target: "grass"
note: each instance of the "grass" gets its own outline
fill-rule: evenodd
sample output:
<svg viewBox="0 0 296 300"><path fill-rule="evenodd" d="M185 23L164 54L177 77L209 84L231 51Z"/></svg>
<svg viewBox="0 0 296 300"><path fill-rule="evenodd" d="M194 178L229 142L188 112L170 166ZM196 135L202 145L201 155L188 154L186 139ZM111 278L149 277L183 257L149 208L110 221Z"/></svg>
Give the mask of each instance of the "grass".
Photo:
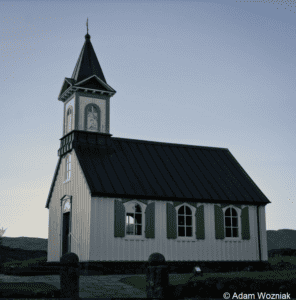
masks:
<svg viewBox="0 0 296 300"><path fill-rule="evenodd" d="M273 271L257 272L239 272L217 273L204 273L203 277L198 277L193 280L204 284L208 278L208 280L219 279L223 282L223 280L232 279L239 283L241 278L247 278L252 279L252 282L260 281L264 279L268 279L274 282L282 280L287 280L296 278L296 256L286 256L276 255L273 257L269 257L268 261L273 268ZM124 283L140 290L146 294L146 275L131 275L133 276L128 276L120 280L120 281ZM192 272L188 274L169 274L169 284L174 286L183 285L187 284L190 280L192 276ZM14 265L18 267L23 267L35 265L47 261L47 257L40 257L38 258L30 259L26 261L18 261L16 260L5 263L4 266L9 266ZM282 262L289 263L290 269L283 270L278 264Z"/></svg>
<svg viewBox="0 0 296 300"><path fill-rule="evenodd" d="M3 265L4 269L5 267L9 267L13 265L17 267L26 267L30 266L37 265L42 262L46 262L47 261L47 257L46 256L44 257L34 258L24 261L19 261L15 260L8 262L4 263Z"/></svg>
<svg viewBox="0 0 296 300"><path fill-rule="evenodd" d="M257 272L239 272L217 273L204 273L203 277L199 277L194 280L202 282L207 279L215 277L215 278L228 279L226 278L236 279L240 277L243 278L252 278L254 281L259 280L268 279L273 281L273 282L281 280L287 280L291 279L296 278L296 261L296 257L290 256L280 256L278 255L267 260L275 270L271 271ZM128 277L124 278L120 281L133 287L137 288L142 291L146 292L146 275L135 275ZM169 274L169 284L177 286L178 285L187 284L192 276L192 272L188 274ZM295 270L283 270L277 265L281 262L287 262L294 266Z"/></svg>

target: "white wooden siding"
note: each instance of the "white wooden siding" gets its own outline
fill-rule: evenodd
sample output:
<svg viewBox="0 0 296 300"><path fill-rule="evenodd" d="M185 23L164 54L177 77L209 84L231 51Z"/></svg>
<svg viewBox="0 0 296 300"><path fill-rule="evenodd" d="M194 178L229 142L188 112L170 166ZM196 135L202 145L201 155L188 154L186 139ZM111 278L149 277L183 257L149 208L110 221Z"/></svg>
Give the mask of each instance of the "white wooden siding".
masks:
<svg viewBox="0 0 296 300"><path fill-rule="evenodd" d="M265 211L265 207L260 207L259 210L259 215L260 221L259 219L260 227L260 234L261 252L261 259L265 261L268 261L268 256L267 239L266 226Z"/></svg>
<svg viewBox="0 0 296 300"><path fill-rule="evenodd" d="M85 179L76 156L75 151L71 151L71 180L64 184L65 178L65 158L63 158L58 172L49 206L49 224L48 247L48 257L47 261L60 261L61 247L61 235L62 233L61 228L62 220L61 207L60 205L62 197L66 195L72 196L71 219L71 232L74 236L74 238L71 237L71 251L77 254L79 258L79 261L87 261L89 258L89 232L90 212L91 198L88 186Z"/></svg>
<svg viewBox="0 0 296 300"><path fill-rule="evenodd" d="M123 237L125 238L114 238L114 198L107 198L93 197L91 201L91 216L90 245L91 249L89 259L92 261L119 261L123 260L130 261L147 261L150 255L155 252L162 253L167 261L197 261L195 260L210 261L259 260L259 256L257 238L257 206L249 206L250 240L228 241L215 239L214 204L204 204L205 224L205 240L187 239L178 239L174 240L166 238L166 202L160 201L156 201L155 210L155 239ZM261 209L261 229L266 237L266 231L264 231L265 221L262 217L265 212ZM266 247L261 252L267 253ZM263 255L262 260L268 257Z"/></svg>

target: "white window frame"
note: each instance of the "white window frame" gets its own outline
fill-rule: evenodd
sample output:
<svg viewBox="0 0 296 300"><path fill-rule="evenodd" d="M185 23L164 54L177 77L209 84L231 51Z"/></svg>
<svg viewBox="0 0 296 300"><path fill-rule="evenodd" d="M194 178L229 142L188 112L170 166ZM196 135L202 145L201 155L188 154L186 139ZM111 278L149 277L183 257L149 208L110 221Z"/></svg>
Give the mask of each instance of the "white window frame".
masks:
<svg viewBox="0 0 296 300"><path fill-rule="evenodd" d="M69 133L72 129L72 117L73 111L71 106L70 106L67 111L67 133Z"/></svg>
<svg viewBox="0 0 296 300"><path fill-rule="evenodd" d="M191 205L186 203L183 203L175 207L176 212L176 216L177 232L177 240L196 240L196 223L195 225L196 219L195 215L196 213L196 209L195 207ZM179 225L178 220L178 211L181 206L186 206L190 208L192 213L192 235L191 237L185 236L184 237L180 236L179 237L178 230ZM186 212L186 208L184 208L185 210ZM185 223L186 225L186 222Z"/></svg>
<svg viewBox="0 0 296 300"><path fill-rule="evenodd" d="M124 204L125 210L125 238L132 239L144 239L145 237L145 215L146 205L136 200L132 200L134 201L125 202ZM127 222L126 224L127 213L131 213L136 211L133 210L133 206L135 205L137 204L141 207L142 221L142 230L141 235L127 235Z"/></svg>
<svg viewBox="0 0 296 300"><path fill-rule="evenodd" d="M223 208L222 211L223 211L224 231L225 240L235 241L240 240L241 240L241 209L238 208L232 205L230 205L228 206ZM226 234L226 218L225 214L227 209L230 209L228 208L233 209L236 211L238 218L238 237L227 237Z"/></svg>
<svg viewBox="0 0 296 300"><path fill-rule="evenodd" d="M69 182L71 179L71 154L67 154L65 158L65 179L64 183ZM69 165L69 170L68 168Z"/></svg>

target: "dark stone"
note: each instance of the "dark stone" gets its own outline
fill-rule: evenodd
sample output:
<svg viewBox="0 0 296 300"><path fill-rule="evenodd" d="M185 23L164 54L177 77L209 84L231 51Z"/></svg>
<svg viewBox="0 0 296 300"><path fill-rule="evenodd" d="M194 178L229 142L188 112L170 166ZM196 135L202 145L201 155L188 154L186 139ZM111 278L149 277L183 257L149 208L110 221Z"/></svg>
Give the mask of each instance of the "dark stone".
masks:
<svg viewBox="0 0 296 300"><path fill-rule="evenodd" d="M166 295L167 290L169 285L168 266L162 265L160 266L149 266L147 269L146 279L147 285L146 292L147 290L147 298L167 298Z"/></svg>
<svg viewBox="0 0 296 300"><path fill-rule="evenodd" d="M165 259L163 255L159 253L154 253L150 255L148 260L148 264L151 266L166 265L166 263Z"/></svg>
<svg viewBox="0 0 296 300"><path fill-rule="evenodd" d="M79 298L79 260L78 256L74 253L70 252L65 254L61 257L61 274L60 278L61 296L63 298Z"/></svg>

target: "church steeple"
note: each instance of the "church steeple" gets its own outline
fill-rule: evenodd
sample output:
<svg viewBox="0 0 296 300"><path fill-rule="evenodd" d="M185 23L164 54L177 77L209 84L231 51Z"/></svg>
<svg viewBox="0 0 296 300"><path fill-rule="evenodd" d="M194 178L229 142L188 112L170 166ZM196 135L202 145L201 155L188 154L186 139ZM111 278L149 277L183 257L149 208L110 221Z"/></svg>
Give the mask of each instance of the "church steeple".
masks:
<svg viewBox="0 0 296 300"><path fill-rule="evenodd" d="M65 78L64 82L59 95L58 100L65 102L75 91L79 91L90 92L93 94L100 94L109 95L111 98L116 92L112 87L108 85L99 62L91 42L90 40L91 38L88 32L88 19L87 22L87 33L85 36L85 41L77 61L71 78Z"/></svg>
<svg viewBox="0 0 296 300"><path fill-rule="evenodd" d="M82 136L82 139L89 138L98 140L99 138L111 136L110 133L110 99L116 92L112 87L108 85L90 40L90 36L88 32L88 19L87 22L87 32L85 36L85 41L75 67L71 78L65 78L62 88L59 95L58 99L64 103L63 137L61 140L61 147L59 150L59 155L64 155L66 151L70 151L72 146L64 146L71 142L77 141L77 136Z"/></svg>
<svg viewBox="0 0 296 300"><path fill-rule="evenodd" d="M92 45L90 40L90 36L88 33L88 19L87 21L87 33L85 36L85 41L77 62L71 78L75 80L77 82L81 81L93 75L97 75L100 79L106 83L107 83L100 65Z"/></svg>

